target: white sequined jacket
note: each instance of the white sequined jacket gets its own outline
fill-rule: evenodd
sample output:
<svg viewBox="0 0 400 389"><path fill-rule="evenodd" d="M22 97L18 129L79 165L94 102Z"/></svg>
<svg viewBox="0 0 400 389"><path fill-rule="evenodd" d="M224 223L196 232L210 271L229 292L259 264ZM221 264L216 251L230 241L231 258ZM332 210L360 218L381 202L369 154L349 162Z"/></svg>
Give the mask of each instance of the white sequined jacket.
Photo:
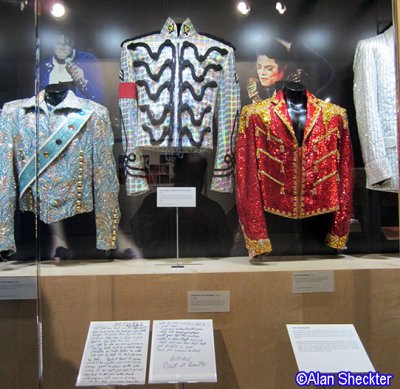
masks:
<svg viewBox="0 0 400 389"><path fill-rule="evenodd" d="M367 177L366 187L370 189L393 192L398 192L398 159L397 136L396 107L396 86L395 63L394 30L392 26L385 32L377 36L360 41L357 45L354 62L354 97L360 143Z"/></svg>
<svg viewBox="0 0 400 389"><path fill-rule="evenodd" d="M41 220L46 223L53 223L80 213L90 212L95 209L97 237L96 248L104 250L116 248L116 233L120 215L118 203L119 186L113 152L113 135L107 108L92 101L77 97L70 90L65 99L50 111L44 99L44 92L40 93L38 120L39 126L37 133L35 106L36 97L6 103L1 113L0 122L0 251L15 252L14 231L14 212L17 194L19 195L19 206L21 210L35 212L37 200ZM27 167L35 161L37 139L39 148L38 166L44 165L39 174L36 199L36 181L26 180L26 185L22 185ZM70 133L75 131L76 135L71 138Z"/></svg>
<svg viewBox="0 0 400 389"><path fill-rule="evenodd" d="M210 151L213 147L213 133L217 134L216 155L211 189L222 192L233 192L234 150L240 101L239 86L235 68L234 49L228 44L209 36L197 33L189 19L182 24L179 31L175 22L169 17L160 33L154 33L125 41L122 45L119 101L123 120L123 141L125 152L128 194L137 194L149 190L144 175L142 157L143 150L150 149L154 151L177 152ZM213 122L214 115L216 119L216 129Z"/></svg>

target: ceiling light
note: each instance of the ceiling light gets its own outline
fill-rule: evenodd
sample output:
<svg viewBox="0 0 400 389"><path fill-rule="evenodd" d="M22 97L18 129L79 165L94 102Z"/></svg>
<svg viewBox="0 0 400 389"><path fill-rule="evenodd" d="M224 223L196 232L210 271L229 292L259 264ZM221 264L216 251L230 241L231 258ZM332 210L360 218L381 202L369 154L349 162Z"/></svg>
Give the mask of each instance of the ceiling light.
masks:
<svg viewBox="0 0 400 389"><path fill-rule="evenodd" d="M248 3L244 1L242 1L237 4L237 9L241 14L246 15L250 12L250 7Z"/></svg>
<svg viewBox="0 0 400 389"><path fill-rule="evenodd" d="M55 3L52 8L51 10L51 14L56 18L60 18L64 16L66 11L64 5L60 3Z"/></svg>
<svg viewBox="0 0 400 389"><path fill-rule="evenodd" d="M276 9L280 14L284 14L285 13L287 8L285 4L281 2L277 2L276 5Z"/></svg>

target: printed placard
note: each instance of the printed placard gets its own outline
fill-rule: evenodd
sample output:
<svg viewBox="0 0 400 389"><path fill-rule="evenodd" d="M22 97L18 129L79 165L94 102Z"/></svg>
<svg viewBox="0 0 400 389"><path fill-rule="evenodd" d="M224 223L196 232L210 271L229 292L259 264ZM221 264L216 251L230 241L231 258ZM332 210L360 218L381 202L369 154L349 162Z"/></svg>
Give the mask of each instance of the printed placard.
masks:
<svg viewBox="0 0 400 389"><path fill-rule="evenodd" d="M90 325L78 376L76 386L138 385L145 385L150 321L104 321L102 322L91 322Z"/></svg>
<svg viewBox="0 0 400 389"><path fill-rule="evenodd" d="M317 371L321 373L337 373L343 371L357 372L358 373L375 371L373 366L365 350L353 324L310 324L306 325L288 324L287 328L299 371L308 372L313 371Z"/></svg>
<svg viewBox="0 0 400 389"><path fill-rule="evenodd" d="M0 300L20 300L37 299L37 284L36 277L26 276L28 277L0 277Z"/></svg>
<svg viewBox="0 0 400 389"><path fill-rule="evenodd" d="M196 187L157 187L157 207L196 207Z"/></svg>
<svg viewBox="0 0 400 389"><path fill-rule="evenodd" d="M178 383L201 382L217 382L213 328L213 324L212 320L164 320L164 321L153 321L153 329L149 376L149 383Z"/></svg>
<svg viewBox="0 0 400 389"><path fill-rule="evenodd" d="M230 291L188 291L188 312L192 313L195 312L230 312Z"/></svg>
<svg viewBox="0 0 400 389"><path fill-rule="evenodd" d="M303 271L293 272L293 293L321 293L334 292L334 271L330 270L322 271Z"/></svg>

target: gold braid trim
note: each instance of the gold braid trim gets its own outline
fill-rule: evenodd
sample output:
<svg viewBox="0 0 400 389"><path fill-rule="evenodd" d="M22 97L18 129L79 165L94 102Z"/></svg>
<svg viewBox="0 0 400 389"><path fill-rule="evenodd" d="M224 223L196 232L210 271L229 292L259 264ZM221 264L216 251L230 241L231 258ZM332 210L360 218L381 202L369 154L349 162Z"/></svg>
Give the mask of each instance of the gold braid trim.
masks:
<svg viewBox="0 0 400 389"><path fill-rule="evenodd" d="M325 244L330 247L336 249L346 249L346 243L348 239L348 234L347 234L344 236L340 237L336 235L332 235L328 233L326 238L325 240Z"/></svg>
<svg viewBox="0 0 400 389"><path fill-rule="evenodd" d="M313 187L315 187L322 183L323 182L324 182L330 178L331 178L338 174L338 171L336 170L333 172L332 172L324 177L320 179L315 182L314 181Z"/></svg>
<svg viewBox="0 0 400 389"><path fill-rule="evenodd" d="M250 258L254 258L256 255L263 254L269 254L272 250L270 239L265 239L253 240L248 237L245 233L243 233L245 241L246 247L248 250Z"/></svg>

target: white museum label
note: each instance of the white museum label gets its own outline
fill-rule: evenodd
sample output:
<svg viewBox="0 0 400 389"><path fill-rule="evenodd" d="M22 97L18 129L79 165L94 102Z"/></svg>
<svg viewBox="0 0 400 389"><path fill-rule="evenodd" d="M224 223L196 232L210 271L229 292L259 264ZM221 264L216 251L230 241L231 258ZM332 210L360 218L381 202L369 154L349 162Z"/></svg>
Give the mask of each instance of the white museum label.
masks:
<svg viewBox="0 0 400 389"><path fill-rule="evenodd" d="M19 300L36 299L37 295L37 286L36 277L0 277L0 300Z"/></svg>
<svg viewBox="0 0 400 389"><path fill-rule="evenodd" d="M196 187L157 187L157 207L196 207Z"/></svg>
<svg viewBox="0 0 400 389"><path fill-rule="evenodd" d="M201 382L217 382L214 340L213 331L213 324L212 320L158 320L153 322L151 353L149 375L149 383L178 383Z"/></svg>
<svg viewBox="0 0 400 389"><path fill-rule="evenodd" d="M77 380L76 386L96 386L145 384L150 321L100 321L90 323L88 334Z"/></svg>
<svg viewBox="0 0 400 389"><path fill-rule="evenodd" d="M337 373L343 371L347 371L360 373L365 372L371 372L375 370L366 352L353 324L314 324L304 325L288 324L287 328L299 371L309 372L316 371L323 373Z"/></svg>
<svg viewBox="0 0 400 389"><path fill-rule="evenodd" d="M188 291L188 312L230 312L230 291Z"/></svg>
<svg viewBox="0 0 400 389"><path fill-rule="evenodd" d="M305 271L293 272L292 277L292 293L313 293L334 292L334 271L330 270L324 271Z"/></svg>

